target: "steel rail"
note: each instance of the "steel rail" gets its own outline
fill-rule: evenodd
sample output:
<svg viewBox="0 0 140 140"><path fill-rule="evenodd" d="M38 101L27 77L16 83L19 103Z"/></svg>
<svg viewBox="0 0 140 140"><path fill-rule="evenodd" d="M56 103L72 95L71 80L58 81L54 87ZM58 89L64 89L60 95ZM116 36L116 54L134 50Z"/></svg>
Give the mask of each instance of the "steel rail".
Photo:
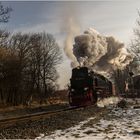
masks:
<svg viewBox="0 0 140 140"><path fill-rule="evenodd" d="M64 112L75 110L76 110L88 107L91 106L89 107L93 106L93 107L97 105L95 104L87 106L73 107L67 108L54 111L45 112L41 112L32 114L25 115L16 117L14 117L3 119L0 120L0 128L4 128L10 126L24 122L33 121L47 118L53 115L60 114Z"/></svg>

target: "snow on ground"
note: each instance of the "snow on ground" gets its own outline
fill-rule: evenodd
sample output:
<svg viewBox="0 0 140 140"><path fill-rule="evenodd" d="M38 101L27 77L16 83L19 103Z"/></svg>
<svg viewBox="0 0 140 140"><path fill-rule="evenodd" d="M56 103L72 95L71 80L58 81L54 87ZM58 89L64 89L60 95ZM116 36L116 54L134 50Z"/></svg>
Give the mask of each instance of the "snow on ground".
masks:
<svg viewBox="0 0 140 140"><path fill-rule="evenodd" d="M140 109L136 109L130 108L125 109L117 108L118 107L113 108L112 106L108 106L109 109L112 109L110 113L106 116L102 118L98 121L93 121L95 120L97 116L95 117L88 118L86 121L81 122L77 125L73 127L63 130L58 130L54 132L50 135L48 136L44 136L46 135L42 134L38 137L36 139L55 140L76 140L74 139L81 140L125 140L140 140ZM115 99L114 98L113 103L111 99L111 104L118 101L119 100ZM103 104L107 101L105 101L101 103Z"/></svg>
<svg viewBox="0 0 140 140"><path fill-rule="evenodd" d="M100 100L97 102L97 106L102 107L103 107L113 104L117 104L121 99L122 98L114 97L109 97L111 98L106 98L102 100Z"/></svg>

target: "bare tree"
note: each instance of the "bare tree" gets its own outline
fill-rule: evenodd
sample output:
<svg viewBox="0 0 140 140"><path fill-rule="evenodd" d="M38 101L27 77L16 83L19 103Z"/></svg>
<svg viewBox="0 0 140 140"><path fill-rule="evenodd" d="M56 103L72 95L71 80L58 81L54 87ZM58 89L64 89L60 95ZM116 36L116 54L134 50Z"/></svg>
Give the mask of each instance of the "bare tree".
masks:
<svg viewBox="0 0 140 140"><path fill-rule="evenodd" d="M134 59L133 60L130 64L129 66L131 70L135 72L136 74L139 73L140 73L140 13L138 10L138 18L136 22L137 24L137 26L134 30L134 37L136 37L132 40L131 41L130 47L129 48L131 49L129 49L132 54L134 55Z"/></svg>
<svg viewBox="0 0 140 140"><path fill-rule="evenodd" d="M28 34L24 34L18 33L14 35L13 35L10 40L9 45L9 47L13 53L15 53L18 58L19 63L18 64L18 68L16 72L17 72L18 78L16 82L15 82L16 87L17 92L14 94L17 94L17 97L15 101L18 105L18 103L24 103L25 105L27 98L25 97L27 97L30 91L29 78L29 70L28 68L29 64L30 50L31 44L30 35Z"/></svg>
<svg viewBox="0 0 140 140"><path fill-rule="evenodd" d="M134 88L132 87L133 85L133 81L132 76L134 71L134 74L140 74L140 13L138 10L138 17L139 15L137 22L136 21L137 25L137 26L134 30L134 37L136 37L132 40L131 41L128 51L134 56L134 58L132 62L130 62L130 64L125 67L126 68L122 70L118 68L116 71L115 69L113 75L116 87L116 89L119 94L124 94L124 92L127 97L128 95L126 94L134 94L132 93L126 93L126 88L129 88L131 84L131 88ZM126 86L130 85L129 86L129 87Z"/></svg>
<svg viewBox="0 0 140 140"><path fill-rule="evenodd" d="M4 7L1 3L0 1L0 22L8 22L10 17L10 13L12 10L12 8L10 7Z"/></svg>
<svg viewBox="0 0 140 140"><path fill-rule="evenodd" d="M34 41L33 48L33 52L32 50L33 56L32 54L33 59L31 59L35 61L35 67L36 69L34 70L36 74L36 85L38 93L42 93L40 95L40 99L42 103L42 99L44 99L53 91L51 90L50 89L51 86L51 89L55 88L56 80L58 77L56 69L56 65L60 63L62 58L60 50L57 43L56 42L52 35L44 33L40 33L33 36Z"/></svg>
<svg viewBox="0 0 140 140"><path fill-rule="evenodd" d="M7 42L9 35L9 33L3 30L0 30L0 101L5 102L5 96L4 98L5 95L3 91L3 88L5 84L5 73L3 73L4 65L5 62L4 62L7 58L9 54L9 50L7 48Z"/></svg>
<svg viewBox="0 0 140 140"><path fill-rule="evenodd" d="M44 33L25 34L17 33L10 38L10 40L7 36L7 39L3 38L4 42L1 48L0 49L0 90L1 100L6 103L9 103L13 105L24 104L28 103L32 98L36 98L40 103L44 102L51 93L53 93L57 85L56 84L56 80L58 76L56 69L56 65L60 63L62 58L60 50L58 45L52 35Z"/></svg>

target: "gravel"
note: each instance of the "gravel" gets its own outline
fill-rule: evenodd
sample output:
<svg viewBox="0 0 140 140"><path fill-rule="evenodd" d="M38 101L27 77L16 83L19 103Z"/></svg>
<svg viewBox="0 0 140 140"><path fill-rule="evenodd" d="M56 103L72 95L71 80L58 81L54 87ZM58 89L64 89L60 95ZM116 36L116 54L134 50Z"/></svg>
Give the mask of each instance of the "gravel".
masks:
<svg viewBox="0 0 140 140"><path fill-rule="evenodd" d="M0 139L33 139L40 135L41 134L49 135L53 133L56 130L63 130L71 127L76 125L80 122L85 120L90 117L93 117L98 115L100 117L97 117L98 119L103 116L108 112L107 108L91 107L93 106L89 107L88 107L76 110L64 112L64 113L54 115L47 118L36 121L29 121L25 123L19 123L9 127L8 128L0 129ZM91 133L89 132L88 132L86 133Z"/></svg>

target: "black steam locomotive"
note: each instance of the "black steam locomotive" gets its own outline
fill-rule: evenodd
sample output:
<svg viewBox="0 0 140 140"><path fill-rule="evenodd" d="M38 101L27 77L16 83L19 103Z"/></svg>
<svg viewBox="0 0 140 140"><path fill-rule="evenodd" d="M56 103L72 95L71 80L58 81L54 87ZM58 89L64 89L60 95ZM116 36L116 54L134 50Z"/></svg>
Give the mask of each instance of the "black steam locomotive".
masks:
<svg viewBox="0 0 140 140"><path fill-rule="evenodd" d="M88 68L86 67L77 67L72 70L72 76L70 80L69 95L69 104L72 106L86 106L91 104L95 104L97 102L98 98L102 98L107 97L111 95L112 95L112 84L108 79L103 76L92 71L93 72L89 72Z"/></svg>

